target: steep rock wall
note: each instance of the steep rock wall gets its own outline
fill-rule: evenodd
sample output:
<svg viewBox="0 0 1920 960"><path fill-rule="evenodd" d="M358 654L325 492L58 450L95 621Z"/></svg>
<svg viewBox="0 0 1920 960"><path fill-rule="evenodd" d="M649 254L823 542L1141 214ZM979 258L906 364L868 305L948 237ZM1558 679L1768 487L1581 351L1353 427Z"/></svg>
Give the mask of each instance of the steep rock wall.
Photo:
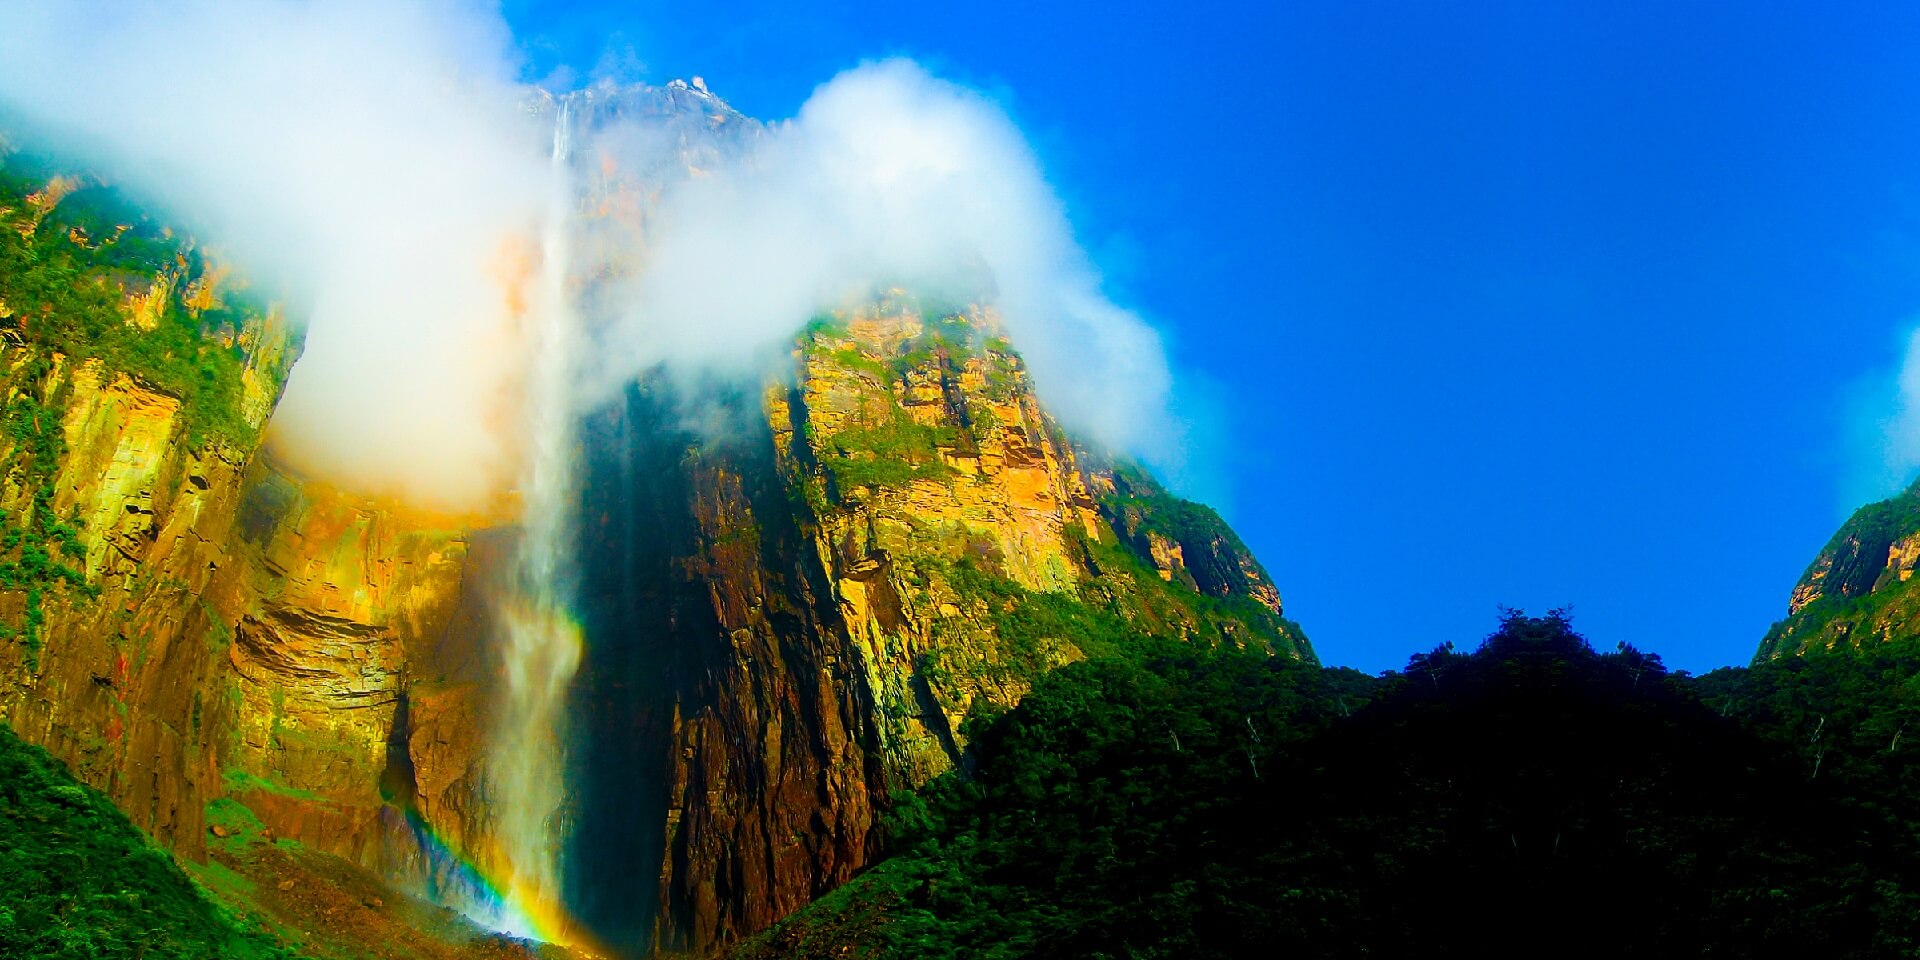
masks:
<svg viewBox="0 0 1920 960"><path fill-rule="evenodd" d="M165 845L192 859L204 859L207 803L226 795L243 800L281 835L398 875L426 870L394 825L394 798L432 818L456 842L482 818L472 800L477 688L486 678L472 581L485 578L495 517L440 517L351 495L279 469L263 447L265 428L300 342L283 317L268 307L230 304L229 270L89 177L58 174L36 187L36 159L0 156L0 204L0 376L6 426L0 451L0 715L25 738L49 748ZM408 725L398 723L407 696L417 702Z"/></svg>
<svg viewBox="0 0 1920 960"><path fill-rule="evenodd" d="M1 506L15 519L44 508L73 521L81 550L35 547L28 529L19 568L36 562L25 554L38 548L80 575L69 582L37 583L23 570L13 576L21 588L0 595L0 614L11 624L12 642L0 648L7 680L0 692L0 711L17 732L67 760L81 777L104 791L155 837L192 857L202 852L203 806L221 791L219 757L234 705L219 697L232 616L220 609L220 598L232 595L241 572L228 538L250 452L220 443L195 448L179 442L181 402L120 375L107 379L96 361L73 366L57 355L43 363L32 345L11 346L9 398L39 397L32 407L13 408L28 419L59 414L65 448L56 468L17 442L3 455L9 469ZM51 496L36 504L37 483L51 483Z"/></svg>
<svg viewBox="0 0 1920 960"><path fill-rule="evenodd" d="M1787 616L1772 626L1756 654L1756 659L1861 647L1920 636L1920 590L1911 581L1920 556L1920 484L1888 500L1862 507L1838 530L1805 571L1791 592Z"/></svg>
<svg viewBox="0 0 1920 960"><path fill-rule="evenodd" d="M892 790L914 787L964 760L963 718L979 706L1011 706L1046 669L1106 651L1130 633L1244 645L1310 658L1303 636L1280 616L1278 595L1253 558L1209 510L1191 514L1136 470L1111 467L1069 441L1045 414L990 312L974 309L929 317L898 296L844 317L823 319L801 341L791 379L752 396L700 401L637 392L599 443L626 453L590 472L609 488L590 498L588 514L611 524L597 550L627 551L631 570L601 583L605 597L657 592L647 611L629 610L613 620L652 639L625 669L650 669L663 678L648 689L667 772L658 786L635 777L628 786L665 790L656 946L705 951L757 930L843 881L879 853L878 820ZM675 427L688 421L729 423L722 441ZM590 628L589 674L607 638ZM637 542L651 558L630 563Z"/></svg>
<svg viewBox="0 0 1920 960"><path fill-rule="evenodd" d="M887 797L964 763L964 720L974 709L1011 706L1044 671L1146 635L1312 656L1263 570L1215 514L1170 496L1142 472L1075 444L1046 414L990 310L931 310L897 292L809 327L776 384L686 396L645 384L587 424L580 549L587 656L572 696L578 726L568 907L609 944L706 951L756 931L842 882L879 853ZM240 799L277 834L356 861L414 888L446 893L461 881L457 860L488 861L488 799L481 773L493 679L490 594L513 549L509 514L445 517L335 489L277 466L261 437L294 348L277 315L221 307L222 270L159 228L66 223L57 199L20 205L11 226L42 252L98 259L117 249L101 237L140 239L138 273L106 262L93 300L33 302L45 286L0 284L0 364L8 405L0 505L24 539L0 542L0 621L15 631L0 647L0 717L63 758L183 857L203 858L208 802ZM113 349L73 361L57 347L86 326L106 322Z"/></svg>

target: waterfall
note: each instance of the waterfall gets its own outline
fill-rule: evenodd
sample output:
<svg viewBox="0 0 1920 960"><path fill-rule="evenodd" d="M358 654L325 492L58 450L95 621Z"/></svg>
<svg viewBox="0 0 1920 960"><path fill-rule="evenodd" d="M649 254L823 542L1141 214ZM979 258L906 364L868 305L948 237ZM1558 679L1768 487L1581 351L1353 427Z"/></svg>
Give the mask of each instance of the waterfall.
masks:
<svg viewBox="0 0 1920 960"><path fill-rule="evenodd" d="M575 578L570 567L575 491L575 422L568 392L577 365L580 331L569 281L576 195L570 165L572 97L559 99L551 151L551 194L543 228L539 285L529 303L530 368L525 403L526 456L520 481L521 528L500 623L505 684L484 763L494 827L491 854L501 893L486 922L506 932L553 941L566 938L560 860L567 831L567 692L582 655L581 630L570 610Z"/></svg>

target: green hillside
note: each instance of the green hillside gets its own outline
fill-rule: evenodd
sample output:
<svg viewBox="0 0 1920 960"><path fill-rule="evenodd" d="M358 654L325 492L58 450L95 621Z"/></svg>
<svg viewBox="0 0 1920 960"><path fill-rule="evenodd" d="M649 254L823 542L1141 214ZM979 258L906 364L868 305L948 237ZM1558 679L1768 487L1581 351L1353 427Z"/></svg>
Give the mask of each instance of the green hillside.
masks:
<svg viewBox="0 0 1920 960"><path fill-rule="evenodd" d="M0 724L0 878L0 957L57 960L112 960L117 957L150 960L244 960L293 957L269 937L214 903L179 866L126 819L102 794L76 781L63 766L40 748L22 743L10 729Z"/></svg>

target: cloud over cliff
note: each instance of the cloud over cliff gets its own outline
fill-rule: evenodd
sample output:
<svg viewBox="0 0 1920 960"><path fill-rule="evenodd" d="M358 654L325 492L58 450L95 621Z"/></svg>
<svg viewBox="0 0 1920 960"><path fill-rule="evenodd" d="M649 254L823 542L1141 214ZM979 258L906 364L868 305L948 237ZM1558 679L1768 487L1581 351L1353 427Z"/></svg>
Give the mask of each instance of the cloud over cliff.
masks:
<svg viewBox="0 0 1920 960"><path fill-rule="evenodd" d="M727 364L787 338L815 311L841 305L877 284L971 292L989 277L1013 341L1029 362L1044 398L1056 415L1100 441L1163 460L1177 455L1178 437L1167 409L1171 379L1157 334L1137 316L1108 301L1030 147L1002 109L973 91L933 77L911 61L893 60L853 68L819 87L791 122L776 127L733 167L677 184L667 192L646 265L623 291L597 375L604 385L652 362Z"/></svg>
<svg viewBox="0 0 1920 960"><path fill-rule="evenodd" d="M455 503L472 502L497 481L504 450L499 420L521 357L501 344L514 336L498 276L512 260L512 239L533 229L543 191L542 142L522 117L511 40L499 19L479 6L450 2L183 2L8 4L0 8L0 98L145 194L158 198L309 323L306 350L274 422L294 459L352 484Z"/></svg>
<svg viewBox="0 0 1920 960"><path fill-rule="evenodd" d="M174 211L309 324L306 347L274 424L282 446L299 464L363 488L473 506L513 478L521 424L513 409L527 363L521 289L539 269L541 218L550 213L546 131L535 128L512 37L494 8L465 0L132 2L0 5L0 101ZM858 66L818 88L792 121L773 126L736 160L665 188L642 247L600 252L634 267L594 302L591 359L580 373L583 407L645 369L749 370L816 312L875 284L948 287L990 275L1013 340L1028 358L1043 396L1063 420L1092 438L1164 462L1178 457L1178 431L1168 413L1170 378L1157 334L1137 316L1109 302L1021 131L993 101L900 60Z"/></svg>

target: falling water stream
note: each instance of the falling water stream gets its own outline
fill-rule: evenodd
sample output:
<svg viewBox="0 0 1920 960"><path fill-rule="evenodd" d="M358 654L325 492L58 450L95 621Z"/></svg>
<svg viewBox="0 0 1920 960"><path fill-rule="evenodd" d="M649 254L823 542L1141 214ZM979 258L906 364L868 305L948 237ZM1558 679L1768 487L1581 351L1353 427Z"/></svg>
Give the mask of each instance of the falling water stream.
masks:
<svg viewBox="0 0 1920 960"><path fill-rule="evenodd" d="M493 821L492 858L502 894L481 919L506 932L548 940L566 939L567 925L562 907L560 855L566 834L566 692L582 658L582 632L570 609L574 576L568 557L573 521L575 424L569 399L570 379L576 367L580 333L569 287L575 196L570 169L572 98L559 99L551 152L551 195L542 231L540 286L529 302L531 367L527 384L524 423L528 446L521 482L521 530L501 619L505 689L493 723L485 765Z"/></svg>

